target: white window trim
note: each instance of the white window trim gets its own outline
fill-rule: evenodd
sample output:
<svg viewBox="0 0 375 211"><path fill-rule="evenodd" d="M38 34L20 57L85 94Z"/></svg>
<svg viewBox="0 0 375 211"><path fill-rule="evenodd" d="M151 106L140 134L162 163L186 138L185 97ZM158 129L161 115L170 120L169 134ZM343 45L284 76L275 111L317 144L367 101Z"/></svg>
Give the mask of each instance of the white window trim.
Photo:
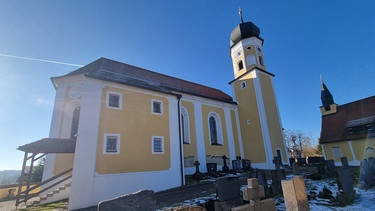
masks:
<svg viewBox="0 0 375 211"><path fill-rule="evenodd" d="M247 85L246 81L243 81L243 83L242 81L240 85L241 89L245 89L247 86Z"/></svg>
<svg viewBox="0 0 375 211"><path fill-rule="evenodd" d="M106 133L104 134L103 145L103 154L120 154L120 134L112 134ZM106 151L107 141L107 137L111 137L109 136L113 136L117 137L116 150L116 152L108 152Z"/></svg>
<svg viewBox="0 0 375 211"><path fill-rule="evenodd" d="M185 127L183 128L182 128L184 132L183 143L186 144L191 144L190 133L190 121L188 112L186 108L185 107L181 107L181 114L184 118L185 121L183 125Z"/></svg>
<svg viewBox="0 0 375 211"><path fill-rule="evenodd" d="M106 94L106 108L108 108L122 110L122 93L110 91L107 91ZM109 99L111 94L116 95L120 96L119 97L119 107L115 107L109 106Z"/></svg>
<svg viewBox="0 0 375 211"><path fill-rule="evenodd" d="M341 158L342 156L342 152L340 147L338 146L334 147L332 147L332 151L334 159L335 158Z"/></svg>
<svg viewBox="0 0 375 211"><path fill-rule="evenodd" d="M222 146L224 145L223 138L221 122L220 116L215 112L210 112L207 119L208 121L208 127L209 141L211 145L213 145L211 141L210 125L209 121L210 117L214 117L216 121L216 127L218 143L217 144Z"/></svg>
<svg viewBox="0 0 375 211"><path fill-rule="evenodd" d="M152 136L151 145L152 145L151 150L152 150L152 154L163 154L165 153L164 146L164 136ZM154 147L154 139L156 138L160 138L161 140L161 144L162 152L155 152Z"/></svg>
<svg viewBox="0 0 375 211"><path fill-rule="evenodd" d="M152 99L151 102L151 110L152 114L163 115L164 112L163 109L164 111L163 106L163 101L157 100ZM160 107L161 113L154 112L153 105L154 107L154 102L160 103Z"/></svg>

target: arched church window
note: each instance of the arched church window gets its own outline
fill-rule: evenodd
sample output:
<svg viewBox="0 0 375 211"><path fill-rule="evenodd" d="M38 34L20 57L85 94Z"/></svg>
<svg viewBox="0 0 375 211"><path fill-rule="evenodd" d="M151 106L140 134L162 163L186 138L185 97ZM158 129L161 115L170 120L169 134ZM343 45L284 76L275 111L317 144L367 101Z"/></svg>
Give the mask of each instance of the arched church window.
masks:
<svg viewBox="0 0 375 211"><path fill-rule="evenodd" d="M264 66L263 58L260 56L259 57L259 61L260 65Z"/></svg>
<svg viewBox="0 0 375 211"><path fill-rule="evenodd" d="M246 59L247 59L247 63L249 66L257 64L256 63L256 59L254 55L250 54L251 55L248 55Z"/></svg>
<svg viewBox="0 0 375 211"><path fill-rule="evenodd" d="M223 145L222 130L221 126L220 119L219 115L216 113L210 113L209 116L208 121L209 119L209 136L211 145Z"/></svg>
<svg viewBox="0 0 375 211"><path fill-rule="evenodd" d="M238 63L238 70L242 70L244 66L243 67L243 62L241 59Z"/></svg>
<svg viewBox="0 0 375 211"><path fill-rule="evenodd" d="M183 143L185 144L189 144L191 143L190 139L190 135L189 118L188 113L186 109L187 108L181 107L181 123Z"/></svg>
<svg viewBox="0 0 375 211"><path fill-rule="evenodd" d="M71 129L70 136L71 139L76 138L78 134L79 117L80 115L80 108L79 106L75 108L73 112L72 119Z"/></svg>

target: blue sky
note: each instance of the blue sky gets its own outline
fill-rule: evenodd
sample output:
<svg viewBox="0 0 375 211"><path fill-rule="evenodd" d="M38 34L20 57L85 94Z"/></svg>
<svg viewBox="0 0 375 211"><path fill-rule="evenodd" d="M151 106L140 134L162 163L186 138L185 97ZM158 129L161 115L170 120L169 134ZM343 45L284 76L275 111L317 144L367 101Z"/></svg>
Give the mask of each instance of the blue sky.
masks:
<svg viewBox="0 0 375 211"><path fill-rule="evenodd" d="M220 89L231 95L231 88L227 83L233 79L231 59L229 55L229 33L239 22L238 7L242 8L244 21L253 21L260 29L264 44L263 50L268 71L275 74L274 84L284 129L298 130L312 136L316 141L320 134L320 73L338 105L374 95L375 61L375 1L370 0L360 1L326 1L322 0L308 1L287 0L283 1L269 1L265 0L241 1L194 0L124 1L117 0L105 1L87 0L63 1L25 1L1 0L0 5L0 138L0 170L9 169L18 169L22 167L23 152L16 150L17 146L48 137L55 91L50 81L51 77L65 74L78 68L74 66L9 57L4 55L10 55L84 65L102 57L108 58Z"/></svg>

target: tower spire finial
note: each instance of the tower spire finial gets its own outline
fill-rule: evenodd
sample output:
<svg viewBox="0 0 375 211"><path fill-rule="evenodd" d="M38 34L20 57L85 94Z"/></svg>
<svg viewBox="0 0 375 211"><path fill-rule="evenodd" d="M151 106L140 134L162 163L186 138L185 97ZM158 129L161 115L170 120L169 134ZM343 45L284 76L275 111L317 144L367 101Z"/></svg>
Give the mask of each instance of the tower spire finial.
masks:
<svg viewBox="0 0 375 211"><path fill-rule="evenodd" d="M240 19L241 23L244 23L242 15L242 11L241 7L239 7L239 11Z"/></svg>

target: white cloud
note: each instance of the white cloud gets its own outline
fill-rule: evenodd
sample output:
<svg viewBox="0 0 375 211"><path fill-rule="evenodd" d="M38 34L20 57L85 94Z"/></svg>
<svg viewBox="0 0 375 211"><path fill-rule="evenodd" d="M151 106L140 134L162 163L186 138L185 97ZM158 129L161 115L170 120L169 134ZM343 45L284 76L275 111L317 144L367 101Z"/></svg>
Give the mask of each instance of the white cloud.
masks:
<svg viewBox="0 0 375 211"><path fill-rule="evenodd" d="M51 101L51 100L40 97L36 97L33 101L34 101L34 105L39 106L53 106L53 101Z"/></svg>

